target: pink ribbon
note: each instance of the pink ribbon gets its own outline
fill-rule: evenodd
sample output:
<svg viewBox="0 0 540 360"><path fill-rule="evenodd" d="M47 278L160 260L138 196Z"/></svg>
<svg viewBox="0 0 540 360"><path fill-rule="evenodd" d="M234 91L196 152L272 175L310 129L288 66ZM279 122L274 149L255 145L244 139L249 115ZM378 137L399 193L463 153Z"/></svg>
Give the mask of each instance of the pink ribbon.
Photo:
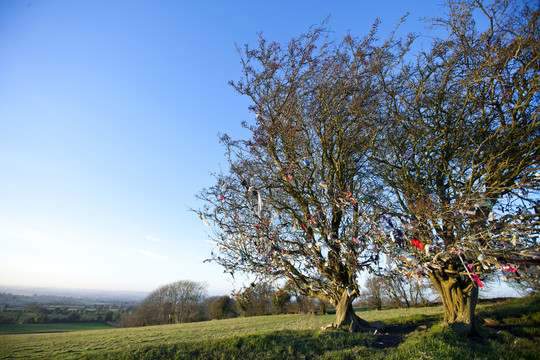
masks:
<svg viewBox="0 0 540 360"><path fill-rule="evenodd" d="M483 284L476 273L472 270L473 266L472 264L468 264L468 266L470 270L471 274L474 278L480 288L483 288L484 285Z"/></svg>

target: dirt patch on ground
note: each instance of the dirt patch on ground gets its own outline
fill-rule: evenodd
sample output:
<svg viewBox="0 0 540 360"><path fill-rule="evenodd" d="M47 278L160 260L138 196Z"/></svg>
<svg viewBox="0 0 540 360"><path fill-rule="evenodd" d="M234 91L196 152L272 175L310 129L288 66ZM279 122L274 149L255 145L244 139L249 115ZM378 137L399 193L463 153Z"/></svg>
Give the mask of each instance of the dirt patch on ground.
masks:
<svg viewBox="0 0 540 360"><path fill-rule="evenodd" d="M429 322L414 324L398 325L392 325L388 326L383 330L375 330L374 333L377 337L377 342L373 344L368 344L377 348L381 348L396 347L404 341L406 336L413 332L418 331L425 331L430 328L434 324Z"/></svg>

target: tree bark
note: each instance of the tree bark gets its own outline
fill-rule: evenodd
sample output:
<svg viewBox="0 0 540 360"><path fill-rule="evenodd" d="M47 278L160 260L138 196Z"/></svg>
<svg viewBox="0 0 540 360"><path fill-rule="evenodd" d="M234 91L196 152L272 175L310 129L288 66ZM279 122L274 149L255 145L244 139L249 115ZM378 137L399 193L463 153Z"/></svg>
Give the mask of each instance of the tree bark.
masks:
<svg viewBox="0 0 540 360"><path fill-rule="evenodd" d="M444 317L444 323L449 326L457 332L471 336L476 336L480 334L478 325L475 315L475 311L478 299L478 284L467 276L461 276L458 272L451 268L446 269L434 269L429 273L429 277L432 283L437 290L441 298L445 312Z"/></svg>
<svg viewBox="0 0 540 360"><path fill-rule="evenodd" d="M349 332L367 331L370 330L370 324L366 321L357 316L353 309L352 304L355 298L350 296L347 290L344 290L341 299L335 304L336 310L336 321L332 325L333 328L342 328L347 325Z"/></svg>

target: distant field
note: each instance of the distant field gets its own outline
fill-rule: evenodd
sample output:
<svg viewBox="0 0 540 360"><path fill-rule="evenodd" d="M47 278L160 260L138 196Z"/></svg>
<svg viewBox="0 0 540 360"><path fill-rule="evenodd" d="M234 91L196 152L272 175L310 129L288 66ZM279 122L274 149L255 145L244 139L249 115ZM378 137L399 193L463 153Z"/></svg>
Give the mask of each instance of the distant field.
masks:
<svg viewBox="0 0 540 360"><path fill-rule="evenodd" d="M9 334L41 333L62 332L82 331L89 330L99 330L110 329L111 327L102 323L97 323L93 322L91 323L62 323L50 324L46 323L42 324L0 324L0 335Z"/></svg>
<svg viewBox="0 0 540 360"><path fill-rule="evenodd" d="M428 328L440 321L443 311L441 307L364 311L357 314L369 321L379 320L388 325L386 333L351 334L340 331L321 331L319 327L332 323L335 315L283 315L240 318L184 324L121 329L94 330L57 333L44 333L9 335L0 335L0 359L20 359L24 358L55 359L87 358L92 359L167 359L171 358L192 359L343 359L359 358L380 359L524 359L533 358L538 351L540 315L538 311L539 297L506 305L481 306L479 311L487 311L501 327L494 329L489 341L481 342L444 333L438 325Z"/></svg>

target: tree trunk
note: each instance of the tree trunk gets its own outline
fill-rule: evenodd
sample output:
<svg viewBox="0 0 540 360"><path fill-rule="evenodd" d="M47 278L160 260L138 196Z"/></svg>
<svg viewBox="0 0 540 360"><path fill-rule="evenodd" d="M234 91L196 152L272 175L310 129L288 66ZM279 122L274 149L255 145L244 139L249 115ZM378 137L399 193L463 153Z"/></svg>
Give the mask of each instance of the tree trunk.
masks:
<svg viewBox="0 0 540 360"><path fill-rule="evenodd" d="M448 325L457 332L473 336L479 335L479 330L475 315L475 310L478 298L478 284L467 276L461 276L451 268L447 269L433 269L429 274L430 279L434 286L437 290L441 298L445 312L444 317L444 323Z"/></svg>
<svg viewBox="0 0 540 360"><path fill-rule="evenodd" d="M335 304L336 310L336 321L332 325L332 327L337 328L343 328L343 326L348 326L349 332L367 331L370 330L370 324L366 321L357 316L353 309L352 304L354 298L350 296L347 290L345 290L342 295L341 299Z"/></svg>

